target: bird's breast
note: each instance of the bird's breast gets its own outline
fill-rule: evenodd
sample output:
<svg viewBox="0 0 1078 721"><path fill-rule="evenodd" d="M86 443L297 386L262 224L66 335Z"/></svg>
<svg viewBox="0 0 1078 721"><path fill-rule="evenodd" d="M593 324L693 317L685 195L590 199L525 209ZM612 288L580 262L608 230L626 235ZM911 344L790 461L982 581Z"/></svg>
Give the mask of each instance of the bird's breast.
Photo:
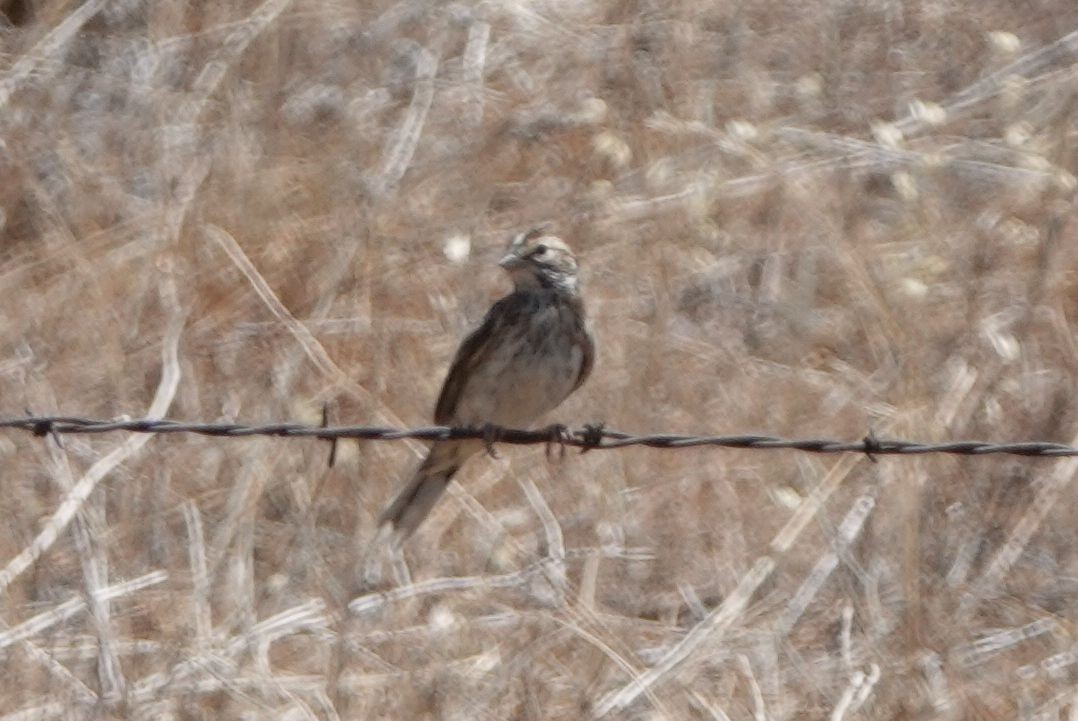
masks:
<svg viewBox="0 0 1078 721"><path fill-rule="evenodd" d="M507 427L526 427L561 403L573 390L582 368L585 353L582 320L569 303L552 302L537 305L525 318L502 327L482 364L475 368L463 391L454 416L457 423L468 425L491 423Z"/></svg>

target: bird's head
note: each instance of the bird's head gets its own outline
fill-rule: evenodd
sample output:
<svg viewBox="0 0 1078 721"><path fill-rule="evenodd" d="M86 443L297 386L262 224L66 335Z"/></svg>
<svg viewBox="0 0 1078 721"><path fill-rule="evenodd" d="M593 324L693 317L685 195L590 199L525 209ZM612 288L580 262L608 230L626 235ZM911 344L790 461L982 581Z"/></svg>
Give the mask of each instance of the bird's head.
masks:
<svg viewBox="0 0 1078 721"><path fill-rule="evenodd" d="M548 234L546 228L538 227L516 235L511 241L506 254L498 264L510 274L516 290L550 288L575 293L577 284L577 262L569 246L558 237Z"/></svg>

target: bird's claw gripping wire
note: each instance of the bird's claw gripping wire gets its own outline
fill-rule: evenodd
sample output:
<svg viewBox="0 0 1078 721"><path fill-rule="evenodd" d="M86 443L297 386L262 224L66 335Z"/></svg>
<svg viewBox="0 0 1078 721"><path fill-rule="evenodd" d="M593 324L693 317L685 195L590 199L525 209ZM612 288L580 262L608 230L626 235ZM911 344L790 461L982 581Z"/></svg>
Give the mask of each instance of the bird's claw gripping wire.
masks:
<svg viewBox="0 0 1078 721"><path fill-rule="evenodd" d="M553 454L553 448L556 444L559 448L559 458L564 458L566 445L572 441L573 437L568 428L563 424L551 424L543 431L547 435L546 450L546 455L549 461Z"/></svg>
<svg viewBox="0 0 1078 721"><path fill-rule="evenodd" d="M482 427L482 439L485 450L491 458L498 459L499 456L495 448L495 443L501 439L501 427L490 423L485 423Z"/></svg>

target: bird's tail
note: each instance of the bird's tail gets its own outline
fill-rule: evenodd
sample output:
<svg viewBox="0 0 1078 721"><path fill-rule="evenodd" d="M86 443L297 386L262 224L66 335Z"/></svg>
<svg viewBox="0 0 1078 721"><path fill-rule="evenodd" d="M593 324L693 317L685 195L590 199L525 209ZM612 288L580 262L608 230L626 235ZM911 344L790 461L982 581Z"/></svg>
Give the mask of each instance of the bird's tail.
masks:
<svg viewBox="0 0 1078 721"><path fill-rule="evenodd" d="M409 481L399 492L380 517L379 526L390 526L398 543L403 541L411 535L428 515L467 456L463 453L459 443L436 443L429 452L426 458Z"/></svg>

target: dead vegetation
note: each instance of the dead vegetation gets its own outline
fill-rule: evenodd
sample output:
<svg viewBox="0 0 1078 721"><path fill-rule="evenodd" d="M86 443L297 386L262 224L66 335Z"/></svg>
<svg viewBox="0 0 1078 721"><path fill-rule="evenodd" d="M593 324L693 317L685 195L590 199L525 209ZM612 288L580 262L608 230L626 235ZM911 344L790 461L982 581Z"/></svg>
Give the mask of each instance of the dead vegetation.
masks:
<svg viewBox="0 0 1078 721"><path fill-rule="evenodd" d="M866 432L920 439L1075 440L1078 280L1073 206L1078 7L1066 0L722 2L420 2L13 0L0 6L0 234L0 413L316 421L323 402L334 402L339 422L424 425L456 342L506 284L493 262L510 232L550 219L578 250L600 350L596 375L557 415L574 424L601 420L626 431L751 432L858 439ZM499 459L479 459L404 552L411 578L363 590L358 572L378 511L416 461L418 445L349 445L332 471L318 442L85 435L56 444L9 433L0 437L0 662L2 718L279 718L1054 719L1077 714L1075 460L813 457L788 452L630 449L547 461L541 448L508 448Z"/></svg>

